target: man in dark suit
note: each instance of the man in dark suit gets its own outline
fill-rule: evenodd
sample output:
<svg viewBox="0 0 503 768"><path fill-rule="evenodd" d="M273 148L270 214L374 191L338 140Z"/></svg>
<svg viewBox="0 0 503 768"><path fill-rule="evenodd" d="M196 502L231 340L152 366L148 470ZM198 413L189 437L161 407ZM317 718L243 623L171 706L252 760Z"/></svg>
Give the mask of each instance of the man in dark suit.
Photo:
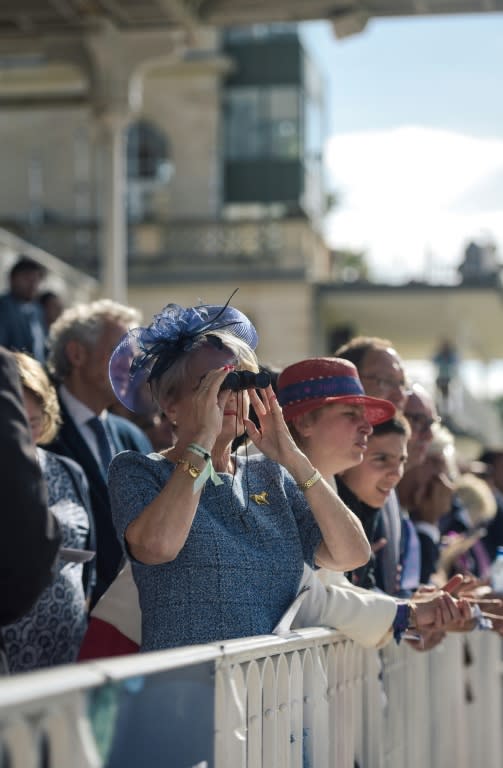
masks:
<svg viewBox="0 0 503 768"><path fill-rule="evenodd" d="M27 352L43 363L45 358L45 338L46 334L43 314L40 304L36 299L41 281L45 275L45 268L33 259L26 257L21 257L12 268L10 272L10 291L0 297L0 344L9 349Z"/></svg>
<svg viewBox="0 0 503 768"><path fill-rule="evenodd" d="M60 546L60 532L56 520L48 510L45 483L41 474L24 408L22 389L15 361L11 354L0 346L0 454L2 458L2 534L0 538L0 625L6 625L15 621L28 611L45 587L51 582L52 566Z"/></svg>
<svg viewBox="0 0 503 768"><path fill-rule="evenodd" d="M124 450L136 450L147 453L152 450L150 443L142 431L127 419L111 414L107 410L115 401L108 374L109 358L120 339L130 328L138 325L141 318L136 310L106 299L87 304L77 305L64 311L50 329L48 368L57 382L63 422L56 439L48 448L62 455L72 458L84 469L89 483L97 546L97 581L93 599L93 604L115 578L122 558L121 546L116 535L111 515L107 483L108 464L115 454Z"/></svg>

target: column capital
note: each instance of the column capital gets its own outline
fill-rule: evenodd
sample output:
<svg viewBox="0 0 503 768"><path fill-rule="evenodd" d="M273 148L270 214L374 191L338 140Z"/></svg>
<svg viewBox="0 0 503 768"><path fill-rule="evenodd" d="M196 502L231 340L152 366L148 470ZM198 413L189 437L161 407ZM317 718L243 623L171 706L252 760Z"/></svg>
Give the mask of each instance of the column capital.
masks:
<svg viewBox="0 0 503 768"><path fill-rule="evenodd" d="M110 24L104 24L98 32L87 34L83 42L89 54L90 66L90 99L96 114L126 115L133 114L141 109L143 94L143 75L149 68L161 60L170 61L179 57L184 49L186 34L179 31L143 31L126 32L117 29Z"/></svg>

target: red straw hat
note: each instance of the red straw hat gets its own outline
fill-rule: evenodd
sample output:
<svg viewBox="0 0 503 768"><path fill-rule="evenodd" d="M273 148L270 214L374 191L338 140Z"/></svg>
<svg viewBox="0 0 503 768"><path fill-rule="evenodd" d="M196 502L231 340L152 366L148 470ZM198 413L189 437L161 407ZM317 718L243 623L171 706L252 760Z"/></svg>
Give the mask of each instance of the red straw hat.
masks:
<svg viewBox="0 0 503 768"><path fill-rule="evenodd" d="M290 421L298 415L312 411L330 403L338 402L364 406L366 417L371 425L379 424L393 417L396 408L390 401L382 399L366 396L354 364L341 358L319 357L304 360L289 366L283 370L278 379L278 400L282 407L285 420Z"/></svg>

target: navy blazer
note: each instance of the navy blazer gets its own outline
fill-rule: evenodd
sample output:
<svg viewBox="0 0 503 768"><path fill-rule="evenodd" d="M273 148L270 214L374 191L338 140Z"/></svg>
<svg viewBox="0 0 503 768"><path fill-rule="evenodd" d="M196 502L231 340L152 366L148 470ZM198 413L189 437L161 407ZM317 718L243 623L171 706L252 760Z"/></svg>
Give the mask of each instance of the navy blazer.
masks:
<svg viewBox="0 0 503 768"><path fill-rule="evenodd" d="M88 479L96 538L96 561L97 579L92 603L96 601L112 582L117 574L123 555L122 547L117 537L112 519L107 483L93 454L64 405L60 401L62 424L56 439L45 448L58 454L71 458L82 467ZM107 422L117 454L125 450L134 450L144 453L152 452L152 447L147 437L136 425L124 418L109 413Z"/></svg>

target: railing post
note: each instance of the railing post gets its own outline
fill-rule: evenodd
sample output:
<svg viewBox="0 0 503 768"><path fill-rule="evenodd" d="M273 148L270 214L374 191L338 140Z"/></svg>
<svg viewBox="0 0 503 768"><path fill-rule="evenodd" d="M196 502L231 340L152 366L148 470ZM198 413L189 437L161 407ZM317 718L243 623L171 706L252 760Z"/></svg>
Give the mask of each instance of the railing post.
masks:
<svg viewBox="0 0 503 768"><path fill-rule="evenodd" d="M246 768L246 733L247 729L246 716L246 688L242 669L239 664L232 664L224 657L218 665L215 683L215 718L217 726L215 745L215 768Z"/></svg>
<svg viewBox="0 0 503 768"><path fill-rule="evenodd" d="M262 744L263 748L262 761L263 766L275 764L276 754L277 702L277 695L276 672L271 658L266 658L263 663L262 668L263 717L262 726Z"/></svg>
<svg viewBox="0 0 503 768"><path fill-rule="evenodd" d="M256 661L251 661L248 666L246 678L247 690L247 768L261 768L262 764L262 689L261 671Z"/></svg>
<svg viewBox="0 0 503 768"><path fill-rule="evenodd" d="M289 671L287 660L284 654L280 654L277 660L276 669L277 699L277 717L276 740L276 758L274 764L278 768L290 768L290 755L291 721L290 711L291 701Z"/></svg>
<svg viewBox="0 0 503 768"><path fill-rule="evenodd" d="M303 674L301 656L299 652L295 650L290 657L290 716L291 720L290 725L291 739L290 754L291 758L290 762L291 768L303 768Z"/></svg>

